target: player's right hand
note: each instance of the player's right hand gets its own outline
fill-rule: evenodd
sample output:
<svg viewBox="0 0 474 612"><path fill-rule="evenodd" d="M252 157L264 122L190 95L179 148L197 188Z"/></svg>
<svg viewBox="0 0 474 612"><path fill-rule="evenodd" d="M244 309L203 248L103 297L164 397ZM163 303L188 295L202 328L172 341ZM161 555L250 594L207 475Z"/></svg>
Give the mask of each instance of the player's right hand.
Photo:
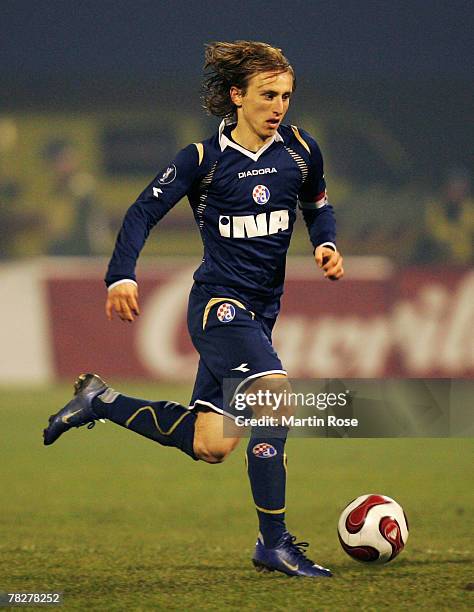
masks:
<svg viewBox="0 0 474 612"><path fill-rule="evenodd" d="M114 311L122 321L134 322L134 315L139 317L138 290L137 286L133 283L124 282L116 286L109 290L105 306L106 317L110 320L112 320Z"/></svg>

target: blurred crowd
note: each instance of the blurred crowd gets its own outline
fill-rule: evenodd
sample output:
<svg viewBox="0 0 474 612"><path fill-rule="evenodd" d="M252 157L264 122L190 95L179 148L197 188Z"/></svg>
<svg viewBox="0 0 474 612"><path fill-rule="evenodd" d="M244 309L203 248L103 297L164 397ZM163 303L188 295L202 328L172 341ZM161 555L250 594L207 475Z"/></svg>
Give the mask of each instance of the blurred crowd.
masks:
<svg viewBox="0 0 474 612"><path fill-rule="evenodd" d="M94 256L109 254L124 211L137 192L125 193L111 205L105 202L103 195L107 190L101 189L106 181L99 163L95 168L84 158L77 142L67 134L54 134L37 144L33 153L41 171L45 186L41 196L37 196L27 166L20 172L11 169L19 167L7 162L19 154L21 147L15 121L0 118L0 258L6 260L35 255L68 256ZM337 202L340 246L344 253L356 255L380 255L389 257L397 264L448 264L464 266L473 264L474 212L471 175L465 167L453 167L448 169L436 191L413 186L396 189L379 181L363 189L351 189L350 180L340 178L346 186ZM173 254L190 254L190 249L199 252L200 244L192 216L184 206L179 214L171 213L172 221L163 223L160 239ZM303 224L299 224L294 252L307 252ZM150 177L144 176L141 183L143 188Z"/></svg>
<svg viewBox="0 0 474 612"><path fill-rule="evenodd" d="M96 194L97 177L83 169L81 157L74 142L67 137L49 139L38 152L49 188L49 192L45 201L40 201L24 188L28 185L28 171L20 176L11 175L0 161L0 258L9 259L31 254L74 256L87 256L104 254L110 246L112 238L110 222ZM0 151L5 155L14 153L17 136L14 122L0 122Z"/></svg>

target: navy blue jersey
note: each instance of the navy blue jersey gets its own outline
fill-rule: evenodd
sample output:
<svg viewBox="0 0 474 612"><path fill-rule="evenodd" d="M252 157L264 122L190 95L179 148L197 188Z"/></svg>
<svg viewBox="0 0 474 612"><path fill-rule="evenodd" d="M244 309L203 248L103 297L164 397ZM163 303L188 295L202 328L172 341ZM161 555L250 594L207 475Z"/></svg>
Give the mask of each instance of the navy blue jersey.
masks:
<svg viewBox="0 0 474 612"><path fill-rule="evenodd" d="M223 121L217 134L202 143L192 144L181 150L171 164L152 181L126 213L106 275L107 286L124 279L136 279L135 268L138 256L151 229L184 195L188 197L203 241L204 253L202 262L194 275L195 281L204 285L215 294L238 298L252 310L266 316L275 316L279 308L279 299L283 291L286 256L299 204L313 245L335 244L335 222L332 207L327 202L322 155L316 142L308 133L293 126L282 125L271 140L255 153L245 149L233 141L230 134L233 125Z"/></svg>

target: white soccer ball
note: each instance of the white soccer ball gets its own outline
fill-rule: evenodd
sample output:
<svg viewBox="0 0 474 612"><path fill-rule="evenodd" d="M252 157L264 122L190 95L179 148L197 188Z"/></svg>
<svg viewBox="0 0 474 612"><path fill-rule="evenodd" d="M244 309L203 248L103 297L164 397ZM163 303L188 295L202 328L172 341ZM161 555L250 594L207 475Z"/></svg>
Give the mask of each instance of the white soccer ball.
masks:
<svg viewBox="0 0 474 612"><path fill-rule="evenodd" d="M338 534L341 545L347 554L358 561L378 564L390 562L402 551L407 541L409 532L407 519L403 509L396 501L387 496L379 494L365 494L350 502L341 513L338 524Z"/></svg>

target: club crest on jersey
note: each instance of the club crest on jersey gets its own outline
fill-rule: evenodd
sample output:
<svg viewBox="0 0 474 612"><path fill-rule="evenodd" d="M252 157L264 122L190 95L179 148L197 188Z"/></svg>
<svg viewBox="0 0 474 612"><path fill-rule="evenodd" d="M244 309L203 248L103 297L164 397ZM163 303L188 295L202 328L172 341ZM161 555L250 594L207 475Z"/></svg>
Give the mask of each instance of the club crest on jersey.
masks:
<svg viewBox="0 0 474 612"><path fill-rule="evenodd" d="M255 202L259 205L264 205L269 201L270 197L270 192L268 188L264 185L258 185L253 188L252 196Z"/></svg>
<svg viewBox="0 0 474 612"><path fill-rule="evenodd" d="M224 323L230 322L234 319L235 315L235 308L232 304L228 303L224 303L219 306L217 312L217 316L218 320Z"/></svg>
<svg viewBox="0 0 474 612"><path fill-rule="evenodd" d="M253 447L252 452L256 457L265 459L267 458L271 458L277 455L277 450L271 445L267 443L259 443Z"/></svg>
<svg viewBox="0 0 474 612"><path fill-rule="evenodd" d="M177 171L176 166L173 164L167 168L163 173L161 177L158 181L160 184L165 185L171 183L176 177Z"/></svg>

